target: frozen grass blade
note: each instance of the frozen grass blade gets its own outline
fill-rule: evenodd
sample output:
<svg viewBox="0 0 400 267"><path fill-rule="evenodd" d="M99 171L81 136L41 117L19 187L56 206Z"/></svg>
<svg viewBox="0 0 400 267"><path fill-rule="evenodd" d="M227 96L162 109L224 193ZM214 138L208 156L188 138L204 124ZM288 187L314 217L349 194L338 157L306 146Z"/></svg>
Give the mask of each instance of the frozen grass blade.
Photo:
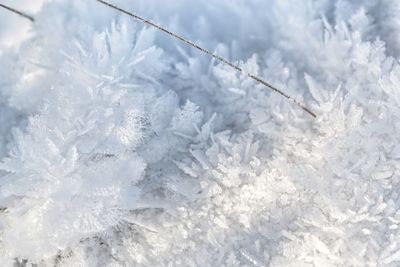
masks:
<svg viewBox="0 0 400 267"><path fill-rule="evenodd" d="M143 18L131 12L127 11L108 2L101 0L96 0L96 1L109 7L132 17L165 33L174 38L179 40L184 43L212 57L218 61L247 76L257 82L272 90L277 93L296 104L299 107L314 118L317 118L316 114L309 109L305 105L294 98L261 78L255 75L250 73L246 73L242 68L232 63L226 59L216 54L173 32L149 20ZM0 7L10 11L34 22L34 18L20 11L0 3Z"/></svg>
<svg viewBox="0 0 400 267"><path fill-rule="evenodd" d="M317 118L316 114L309 109L302 103L297 100L286 93L253 74L249 73L246 73L243 69L224 58L212 52L177 34L151 21L141 17L131 12L125 10L108 2L101 0L95 0L113 9L130 16L137 20L142 22L155 28L165 33L174 38L179 40L196 49L212 57L217 60L241 73L246 75L250 78L279 94L286 98L294 103L314 118Z"/></svg>
<svg viewBox="0 0 400 267"><path fill-rule="evenodd" d="M0 7L1 7L9 11L25 18L31 21L32 22L34 22L34 18L33 17L22 12L18 10L13 8L0 3Z"/></svg>

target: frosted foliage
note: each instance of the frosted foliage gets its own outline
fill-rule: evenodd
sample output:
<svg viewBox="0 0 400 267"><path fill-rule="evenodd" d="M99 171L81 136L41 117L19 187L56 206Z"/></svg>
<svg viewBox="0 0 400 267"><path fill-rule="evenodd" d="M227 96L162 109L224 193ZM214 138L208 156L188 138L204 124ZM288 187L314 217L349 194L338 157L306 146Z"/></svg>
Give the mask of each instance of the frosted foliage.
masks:
<svg viewBox="0 0 400 267"><path fill-rule="evenodd" d="M31 14L36 18L34 25L0 8L0 266L202 266L258 266L400 266L400 163L400 64L400 36L399 3L388 0L276 0L139 1L115 0L118 5L155 21L234 62L246 72L256 74L305 104L318 115L315 120L292 103L252 80L153 29L93 1L31 1L3 1Z"/></svg>

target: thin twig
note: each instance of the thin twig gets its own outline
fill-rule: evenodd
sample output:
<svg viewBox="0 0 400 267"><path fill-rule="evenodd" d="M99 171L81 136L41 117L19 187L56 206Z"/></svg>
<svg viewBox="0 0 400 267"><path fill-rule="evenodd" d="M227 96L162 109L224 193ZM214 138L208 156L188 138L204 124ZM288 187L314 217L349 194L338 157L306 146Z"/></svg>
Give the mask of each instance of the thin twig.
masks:
<svg viewBox="0 0 400 267"><path fill-rule="evenodd" d="M315 118L318 116L309 109L302 103L297 100L281 90L270 84L261 78L253 74L245 72L242 68L232 63L226 59L214 53L175 33L149 20L143 18L133 13L129 12L110 3L106 2L102 0L96 0L96 1L116 10L133 17L133 18L153 27L187 44L208 55L239 72L247 76L252 79L286 98L294 103L310 115ZM0 3L0 6L33 22L36 20L32 17L20 11Z"/></svg>
<svg viewBox="0 0 400 267"><path fill-rule="evenodd" d="M245 75L281 95L294 103L310 115L315 118L318 116L314 113L303 104L279 89L253 74L247 73L240 67L232 63L226 59L206 49L183 37L182 37L175 33L149 20L143 18L133 13L127 11L123 9L105 1L101 0L96 0L96 1L116 10L132 17L137 20L138 20L159 30L185 43L210 56L228 66Z"/></svg>
<svg viewBox="0 0 400 267"><path fill-rule="evenodd" d="M32 22L34 22L34 18L33 17L13 8L0 3L0 7L1 7L16 14L21 16L31 21Z"/></svg>

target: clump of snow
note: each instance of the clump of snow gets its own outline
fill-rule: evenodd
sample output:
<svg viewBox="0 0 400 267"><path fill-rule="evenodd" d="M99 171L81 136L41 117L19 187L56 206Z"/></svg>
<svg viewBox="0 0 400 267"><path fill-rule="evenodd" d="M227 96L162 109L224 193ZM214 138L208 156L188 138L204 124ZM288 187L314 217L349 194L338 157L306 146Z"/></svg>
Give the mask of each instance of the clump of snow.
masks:
<svg viewBox="0 0 400 267"><path fill-rule="evenodd" d="M0 34L0 89L0 262L2 266L33 264L45 266L398 266L400 262L400 217L399 208L400 164L400 71L399 60L400 26L398 16L399 5L394 1L363 0L351 1L240 0L214 1L135 1L115 0L115 4L158 22L240 65L247 71L264 78L308 106L319 116L314 120L295 105L264 87L161 33L93 1L58 0L45 3L35 14L36 22L29 26L29 35L17 40L7 37L13 26L11 21L1 19Z"/></svg>

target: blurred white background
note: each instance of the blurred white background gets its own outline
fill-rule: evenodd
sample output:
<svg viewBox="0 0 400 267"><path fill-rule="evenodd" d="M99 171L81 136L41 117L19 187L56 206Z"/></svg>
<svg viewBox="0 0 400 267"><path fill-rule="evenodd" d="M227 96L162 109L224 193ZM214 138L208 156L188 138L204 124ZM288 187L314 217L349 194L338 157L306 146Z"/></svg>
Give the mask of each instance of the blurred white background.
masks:
<svg viewBox="0 0 400 267"><path fill-rule="evenodd" d="M29 36L29 30L31 25L30 21L25 19L2 8L0 8L0 54L1 50L12 45L17 45L24 39ZM39 10L42 5L46 0L0 0L0 3L14 8L24 12L28 14L33 14Z"/></svg>

